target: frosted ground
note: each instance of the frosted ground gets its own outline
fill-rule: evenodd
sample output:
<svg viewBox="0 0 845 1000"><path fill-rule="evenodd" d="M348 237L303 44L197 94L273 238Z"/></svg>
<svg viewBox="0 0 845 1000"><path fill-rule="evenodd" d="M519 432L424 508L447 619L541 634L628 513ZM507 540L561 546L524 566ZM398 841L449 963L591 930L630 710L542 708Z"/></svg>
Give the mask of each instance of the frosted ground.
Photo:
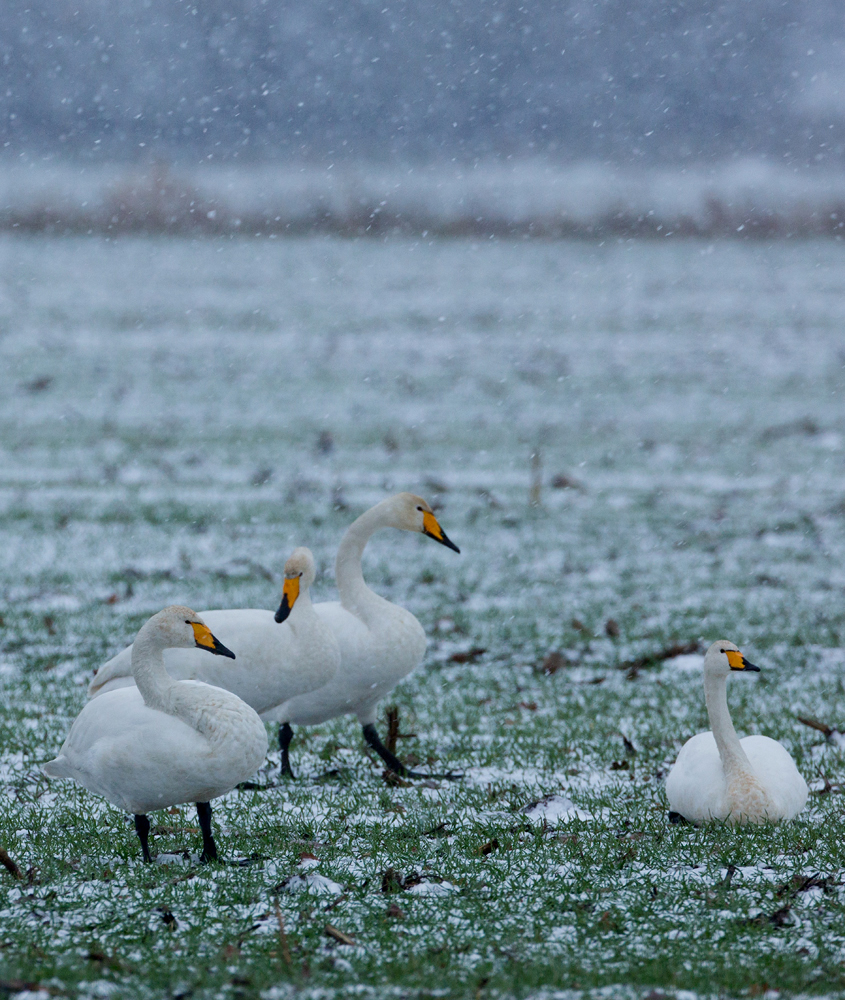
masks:
<svg viewBox="0 0 845 1000"><path fill-rule="evenodd" d="M84 239L8 238L0 243L0 613L0 840L24 877L0 871L0 993L45 987L39 996L345 996L598 997L836 995L845 994L845 897L840 740L799 723L798 714L844 728L845 534L845 250L835 243L580 242ZM92 669L131 640L142 620L166 604L275 607L285 556L301 542L313 548L321 571L315 599L333 598L330 567L343 528L364 508L403 488L429 497L461 556L420 537L383 532L367 548L365 575L378 592L411 608L431 638L424 664L394 693L401 720L400 753L438 771L462 770L462 781L388 785L352 719L297 732L293 749L296 784L233 793L214 807L221 851L248 866L200 867L193 810L153 817L160 865L142 867L133 827L117 810L39 773L83 703ZM782 739L815 791L803 816L789 828L743 830L670 827L661 782L682 741L706 724L696 654L629 667L672 644L733 638L764 672L732 679L729 695L737 727ZM542 503L529 506L530 454L542 455ZM258 780L276 782L277 749ZM551 651L561 653L553 676L539 668Z"/></svg>

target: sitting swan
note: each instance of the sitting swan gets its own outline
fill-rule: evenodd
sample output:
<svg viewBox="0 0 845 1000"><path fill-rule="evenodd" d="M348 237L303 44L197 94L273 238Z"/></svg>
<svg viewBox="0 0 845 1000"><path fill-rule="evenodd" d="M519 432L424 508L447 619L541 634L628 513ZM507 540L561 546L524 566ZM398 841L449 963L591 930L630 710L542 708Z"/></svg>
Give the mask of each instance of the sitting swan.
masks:
<svg viewBox="0 0 845 1000"><path fill-rule="evenodd" d="M172 605L152 617L141 628L131 649L132 670L137 686L113 690L87 703L76 719L57 757L41 766L47 777L69 778L133 815L145 862L150 862L148 812L187 802L195 802L203 839L202 861L216 860L217 850L211 831L211 799L226 793L253 774L263 762L267 749L267 733L258 715L241 700L227 691L201 683L172 680L164 666L164 650L175 647L196 647L234 660L234 654L218 641L195 611Z"/></svg>
<svg viewBox="0 0 845 1000"><path fill-rule="evenodd" d="M300 547L295 550L286 562L282 603L274 618L273 611L252 609L202 611L203 620L237 655L236 665L226 666L203 655L196 648L166 649L163 659L168 673L176 679L196 679L233 692L263 717L295 695L303 694L327 684L339 669L340 651L334 635L315 613L310 596L310 587L317 575L314 560L309 548ZM132 647L127 647L99 669L89 688L89 697L132 683ZM287 618L285 626L277 624Z"/></svg>
<svg viewBox="0 0 845 1000"><path fill-rule="evenodd" d="M739 739L733 726L727 706L726 687L728 673L733 670L760 671L757 667L747 661L734 644L719 640L709 647L704 662L705 700L712 732L696 734L684 744L666 782L666 792L671 812L688 821L697 822L720 820L742 824L794 818L804 806L808 795L808 787L789 754L780 743L766 736L754 735Z"/></svg>
<svg viewBox="0 0 845 1000"><path fill-rule="evenodd" d="M292 733L291 724L314 725L348 713L357 714L367 742L393 771L401 775L424 777L408 770L382 743L375 728L376 704L419 664L426 647L425 632L411 613L375 594L364 582L361 560L364 548L375 531L388 527L423 533L455 551L461 551L446 536L428 504L419 497L408 493L400 493L379 503L355 520L342 539L336 559L336 579L341 601L315 604L314 610L335 636L340 647L341 665L333 680L319 689L292 698L265 716L280 721L279 739L282 752L282 773L292 777L288 753Z"/></svg>

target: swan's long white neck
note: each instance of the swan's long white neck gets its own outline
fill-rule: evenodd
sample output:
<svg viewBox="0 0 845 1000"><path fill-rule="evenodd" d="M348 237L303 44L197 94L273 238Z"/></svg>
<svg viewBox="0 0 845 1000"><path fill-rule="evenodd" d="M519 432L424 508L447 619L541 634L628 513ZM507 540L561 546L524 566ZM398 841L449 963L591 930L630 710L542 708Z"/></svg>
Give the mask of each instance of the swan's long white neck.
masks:
<svg viewBox="0 0 845 1000"><path fill-rule="evenodd" d="M154 631L147 632L142 628L132 647L132 670L135 681L147 707L160 711L185 723L202 735L213 745L225 738L226 730L219 727L205 709L204 703L207 698L192 684L174 680L168 673L164 664L164 649L169 648Z"/></svg>
<svg viewBox="0 0 845 1000"><path fill-rule="evenodd" d="M716 675L705 672L704 681L705 699L710 725L720 756L725 773L728 779L738 774L753 774L753 770L737 735L729 713L726 694L727 679L725 675Z"/></svg>
<svg viewBox="0 0 845 1000"><path fill-rule="evenodd" d="M314 611L309 587L301 589L293 608L287 620L292 632L296 635L301 630L320 623Z"/></svg>
<svg viewBox="0 0 845 1000"><path fill-rule="evenodd" d="M131 666L136 685L148 707L172 714L172 691L176 683L169 675L164 664L164 647L159 637L151 630L142 627L132 646L131 659Z"/></svg>
<svg viewBox="0 0 845 1000"><path fill-rule="evenodd" d="M352 523L343 537L337 553L335 572L341 603L345 609L359 616L375 603L382 601L366 584L363 577L362 560L363 551L374 532L382 528L390 526L388 511L383 504L378 504L363 514Z"/></svg>

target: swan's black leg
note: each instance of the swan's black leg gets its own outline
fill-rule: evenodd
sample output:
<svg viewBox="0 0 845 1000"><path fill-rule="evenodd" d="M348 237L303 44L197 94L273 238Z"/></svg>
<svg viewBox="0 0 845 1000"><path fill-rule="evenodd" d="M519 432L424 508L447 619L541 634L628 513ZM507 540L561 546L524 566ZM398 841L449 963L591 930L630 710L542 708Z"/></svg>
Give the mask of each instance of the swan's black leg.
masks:
<svg viewBox="0 0 845 1000"><path fill-rule="evenodd" d="M462 776L449 774L439 774L431 775L409 770L382 742L373 723L362 725L363 734L367 743L381 758L389 769L401 777L423 779L444 779L453 780Z"/></svg>
<svg viewBox="0 0 845 1000"><path fill-rule="evenodd" d="M381 758L390 770L402 777L428 777L410 772L394 754L384 746L373 723L362 725L363 734L367 743Z"/></svg>
<svg viewBox="0 0 845 1000"><path fill-rule="evenodd" d="M676 825L686 825L690 823L683 815L675 811L670 810L668 816L670 823Z"/></svg>
<svg viewBox="0 0 845 1000"><path fill-rule="evenodd" d="M296 780L290 765L289 754L289 747L293 737L293 730L289 723L285 722L279 726L278 736L279 744L281 751L281 776Z"/></svg>
<svg viewBox="0 0 845 1000"><path fill-rule="evenodd" d="M150 823L146 814L134 814L135 828L141 844L144 863L151 863L152 859L149 849L148 840L150 828Z"/></svg>
<svg viewBox="0 0 845 1000"><path fill-rule="evenodd" d="M197 802L196 806L198 819L202 834L203 840L203 849L200 859L201 864L211 861L216 861L218 857L215 843L212 835L211 826L211 817L212 811L209 802Z"/></svg>

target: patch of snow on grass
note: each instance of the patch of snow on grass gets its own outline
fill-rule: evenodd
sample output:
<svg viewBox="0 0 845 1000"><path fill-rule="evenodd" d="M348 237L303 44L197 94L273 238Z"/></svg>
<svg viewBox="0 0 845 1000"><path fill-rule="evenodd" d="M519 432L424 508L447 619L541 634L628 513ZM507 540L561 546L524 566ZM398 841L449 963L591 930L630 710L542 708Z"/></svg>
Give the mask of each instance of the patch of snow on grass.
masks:
<svg viewBox="0 0 845 1000"><path fill-rule="evenodd" d="M551 824L573 819L589 820L593 818L592 814L577 807L573 801L566 797L552 794L547 796L540 800L524 807L523 811L527 818L533 822L541 821Z"/></svg>

